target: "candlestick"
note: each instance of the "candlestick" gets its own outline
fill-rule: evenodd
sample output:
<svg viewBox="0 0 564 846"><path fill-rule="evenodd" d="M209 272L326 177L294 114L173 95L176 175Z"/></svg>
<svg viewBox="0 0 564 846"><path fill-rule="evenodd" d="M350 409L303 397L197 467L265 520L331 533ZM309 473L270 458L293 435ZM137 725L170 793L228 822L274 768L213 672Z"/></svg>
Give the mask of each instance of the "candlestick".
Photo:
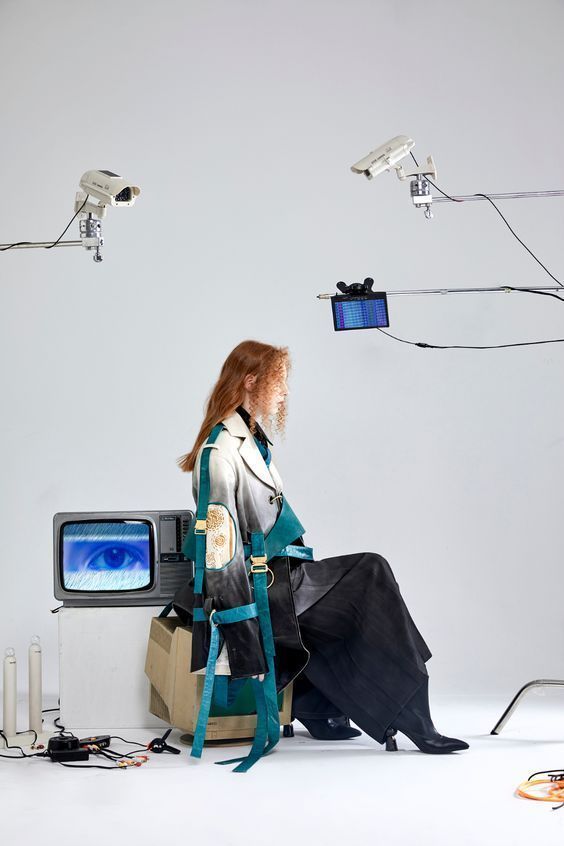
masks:
<svg viewBox="0 0 564 846"><path fill-rule="evenodd" d="M15 654L15 650L10 647L5 650L5 654L3 666L3 732L6 737L12 737L16 735L17 727L17 667Z"/></svg>
<svg viewBox="0 0 564 846"><path fill-rule="evenodd" d="M30 730L34 730L38 735L42 732L42 654L39 635L33 635L29 648L29 726Z"/></svg>

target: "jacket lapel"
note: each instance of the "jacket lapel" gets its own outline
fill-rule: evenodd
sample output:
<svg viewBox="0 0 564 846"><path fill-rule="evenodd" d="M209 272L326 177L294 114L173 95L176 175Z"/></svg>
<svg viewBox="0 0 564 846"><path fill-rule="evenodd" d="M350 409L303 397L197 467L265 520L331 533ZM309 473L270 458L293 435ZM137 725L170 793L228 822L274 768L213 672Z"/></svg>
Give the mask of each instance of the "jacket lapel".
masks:
<svg viewBox="0 0 564 846"><path fill-rule="evenodd" d="M232 435L243 438L243 441L239 448L239 452L243 460L252 472L267 485L276 491L277 489L275 479L280 482L280 478L276 471L272 475L263 458L248 427L239 414L235 411L233 414L221 421ZM280 484L278 490L282 489Z"/></svg>
<svg viewBox="0 0 564 846"><path fill-rule="evenodd" d="M275 465L273 460L271 459L268 469L274 481L275 487L278 492L282 491L283 487L283 483L281 478Z"/></svg>

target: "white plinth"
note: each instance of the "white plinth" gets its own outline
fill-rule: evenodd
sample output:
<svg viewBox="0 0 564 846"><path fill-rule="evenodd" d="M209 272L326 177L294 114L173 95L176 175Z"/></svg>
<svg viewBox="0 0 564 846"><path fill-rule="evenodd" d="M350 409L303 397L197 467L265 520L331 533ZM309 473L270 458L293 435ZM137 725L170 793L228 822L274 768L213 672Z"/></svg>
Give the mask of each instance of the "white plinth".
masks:
<svg viewBox="0 0 564 846"><path fill-rule="evenodd" d="M151 618L158 615L163 607L146 607L63 608L58 612L59 634L60 698L60 722L66 729L81 728L123 728L166 727L166 723L148 712L149 682L144 673L144 668Z"/></svg>

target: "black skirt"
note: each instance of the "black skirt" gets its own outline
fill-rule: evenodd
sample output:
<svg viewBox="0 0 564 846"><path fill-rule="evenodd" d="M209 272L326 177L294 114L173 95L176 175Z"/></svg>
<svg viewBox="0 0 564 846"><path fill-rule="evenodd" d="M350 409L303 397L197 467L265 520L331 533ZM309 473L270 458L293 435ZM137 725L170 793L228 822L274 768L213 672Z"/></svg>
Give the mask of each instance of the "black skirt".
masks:
<svg viewBox="0 0 564 846"><path fill-rule="evenodd" d="M411 617L389 564L383 557L375 553L356 553L314 561L290 560L290 580L301 638L310 655L309 662L294 682L293 717L322 718L346 715L361 729L379 742L383 742L386 730L428 676L425 661L431 657L431 652Z"/></svg>

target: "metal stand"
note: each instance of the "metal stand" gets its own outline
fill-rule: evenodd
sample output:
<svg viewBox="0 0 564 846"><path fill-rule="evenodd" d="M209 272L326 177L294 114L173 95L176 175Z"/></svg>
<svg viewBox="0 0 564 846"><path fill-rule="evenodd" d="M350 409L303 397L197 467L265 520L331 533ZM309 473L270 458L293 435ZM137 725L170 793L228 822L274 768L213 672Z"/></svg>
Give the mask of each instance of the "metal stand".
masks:
<svg viewBox="0 0 564 846"><path fill-rule="evenodd" d="M564 190L545 190L547 191L528 192L488 193L486 196L492 199L499 199L503 200L508 199L531 198L554 197L564 196ZM476 193L472 195L452 195L449 197L442 196L433 198L434 203L440 202L473 201L481 201L487 198Z"/></svg>
<svg viewBox="0 0 564 846"><path fill-rule="evenodd" d="M539 687L564 687L564 680L555 680L540 679L531 681L523 686L514 697L500 719L491 731L491 735L497 735L502 730L519 703L530 690Z"/></svg>
<svg viewBox="0 0 564 846"><path fill-rule="evenodd" d="M8 243L4 244L0 244L0 251L11 249L17 250L20 249L45 248L73 247L83 245L81 240L59 241L58 243L48 242L24 242L13 244Z"/></svg>
<svg viewBox="0 0 564 846"><path fill-rule="evenodd" d="M0 251L27 249L36 249L40 248L49 249L53 248L81 246L90 251L94 251L93 260L99 263L103 260L101 248L105 242L102 235L101 220L95 218L92 212L87 211L84 218L79 221L79 228L81 240L67 240L69 241L58 240L55 242L20 242L4 244L0 244ZM79 208L77 202L76 214L83 209L84 203ZM97 206L97 210L95 213L99 216L103 216Z"/></svg>
<svg viewBox="0 0 564 846"><path fill-rule="evenodd" d="M508 294L521 291L529 292L562 291L562 286L512 286L500 284L501 285L485 287L429 289L417 289L398 291L390 290L386 291L386 296L437 295L477 293L503 293ZM331 299L335 294L328 293L316 295L318 299Z"/></svg>

